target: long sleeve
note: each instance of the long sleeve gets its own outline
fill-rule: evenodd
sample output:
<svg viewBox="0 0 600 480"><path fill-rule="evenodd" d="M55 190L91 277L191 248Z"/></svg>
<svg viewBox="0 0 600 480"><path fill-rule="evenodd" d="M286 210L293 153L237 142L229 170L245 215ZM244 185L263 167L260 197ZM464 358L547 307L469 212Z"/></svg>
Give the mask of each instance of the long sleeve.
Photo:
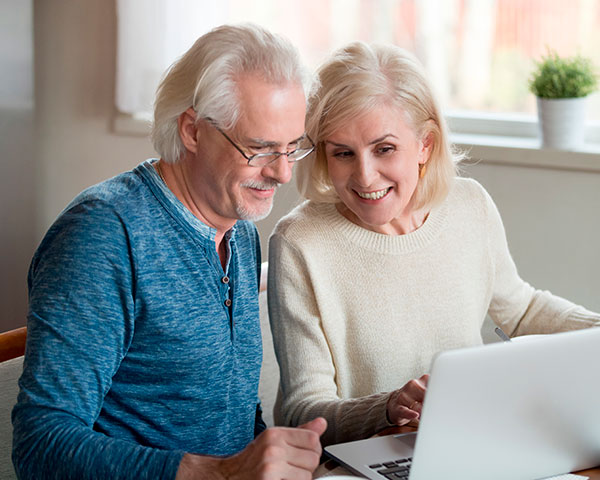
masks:
<svg viewBox="0 0 600 480"><path fill-rule="evenodd" d="M29 279L30 297L27 349L18 403L13 412L14 436L13 458L19 478L44 479L56 478L89 479L174 478L183 453L141 446L132 442L111 438L94 430L94 424L100 413L105 395L111 386L112 378L126 353L134 333L132 291L135 287L131 269L132 260L121 220L110 209L100 204L84 204L65 214L49 233L32 263Z"/></svg>
<svg viewBox="0 0 600 480"><path fill-rule="evenodd" d="M493 262L492 297L489 310L490 317L510 336L553 333L575 330L600 325L600 314L592 312L563 298L546 291L536 289L520 278L515 264L510 253L503 224L497 208L488 193L481 189L485 202L488 237L488 248Z"/></svg>
<svg viewBox="0 0 600 480"><path fill-rule="evenodd" d="M322 437L322 443L326 445L353 438L366 438L388 426L386 414L387 393L378 393L358 398L342 398L335 381L336 370L311 284L312 278L301 255L280 236L274 234L269 242L269 288L268 292L269 314L277 359L280 366L281 390L283 394L278 400L275 411L275 423L296 426L322 415L328 422L328 429Z"/></svg>

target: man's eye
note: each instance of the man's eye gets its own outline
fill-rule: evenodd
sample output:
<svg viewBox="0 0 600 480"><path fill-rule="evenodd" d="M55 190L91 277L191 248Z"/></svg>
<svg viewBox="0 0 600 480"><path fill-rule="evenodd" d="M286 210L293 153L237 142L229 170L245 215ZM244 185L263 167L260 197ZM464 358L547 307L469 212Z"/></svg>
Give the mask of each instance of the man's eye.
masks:
<svg viewBox="0 0 600 480"><path fill-rule="evenodd" d="M257 145L253 146L251 146L248 148L257 153L262 153L266 151L267 150L265 146Z"/></svg>

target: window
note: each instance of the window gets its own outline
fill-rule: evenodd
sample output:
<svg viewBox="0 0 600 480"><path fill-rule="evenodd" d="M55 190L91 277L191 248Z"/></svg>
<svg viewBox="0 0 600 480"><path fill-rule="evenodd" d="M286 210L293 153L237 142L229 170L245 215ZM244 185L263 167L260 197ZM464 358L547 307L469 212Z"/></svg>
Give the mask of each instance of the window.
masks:
<svg viewBox="0 0 600 480"><path fill-rule="evenodd" d="M254 0L223 0L219 2L192 0L119 0L119 42L117 90L117 106L120 111L135 115L149 115L154 92L162 72L202 34L218 24L253 21L290 38L298 47L309 66L315 67L334 49L352 40L390 42L414 52L424 64L444 109L451 116L453 130L483 130L509 135L529 130L535 135L535 98L528 90L528 79L536 61L551 48L563 55L582 54L592 58L600 70L600 0L433 0ZM595 93L588 105L588 122L600 124L600 95Z"/></svg>

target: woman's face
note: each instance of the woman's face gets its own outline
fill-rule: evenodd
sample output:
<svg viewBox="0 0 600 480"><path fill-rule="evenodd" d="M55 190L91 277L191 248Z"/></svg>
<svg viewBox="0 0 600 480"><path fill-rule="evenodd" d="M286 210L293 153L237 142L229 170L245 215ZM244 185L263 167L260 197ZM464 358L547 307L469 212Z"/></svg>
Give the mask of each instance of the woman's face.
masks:
<svg viewBox="0 0 600 480"><path fill-rule="evenodd" d="M428 162L432 143L428 138L424 141L418 137L405 119L403 113L398 107L382 106L351 120L324 140L329 176L342 203L338 208L343 215L354 223L373 231L388 234L405 234L418 228L424 221L425 213L412 211L411 200L419 179L419 165Z"/></svg>

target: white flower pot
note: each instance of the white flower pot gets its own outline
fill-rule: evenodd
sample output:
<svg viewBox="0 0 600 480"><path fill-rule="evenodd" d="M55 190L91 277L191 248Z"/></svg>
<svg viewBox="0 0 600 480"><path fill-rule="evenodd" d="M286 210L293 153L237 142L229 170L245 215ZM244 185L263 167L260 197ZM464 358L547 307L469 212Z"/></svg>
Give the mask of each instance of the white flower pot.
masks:
<svg viewBox="0 0 600 480"><path fill-rule="evenodd" d="M563 99L549 99L537 97L538 118L543 147L567 150L574 150L580 148L584 142L585 120L585 109L586 97L571 98Z"/></svg>

